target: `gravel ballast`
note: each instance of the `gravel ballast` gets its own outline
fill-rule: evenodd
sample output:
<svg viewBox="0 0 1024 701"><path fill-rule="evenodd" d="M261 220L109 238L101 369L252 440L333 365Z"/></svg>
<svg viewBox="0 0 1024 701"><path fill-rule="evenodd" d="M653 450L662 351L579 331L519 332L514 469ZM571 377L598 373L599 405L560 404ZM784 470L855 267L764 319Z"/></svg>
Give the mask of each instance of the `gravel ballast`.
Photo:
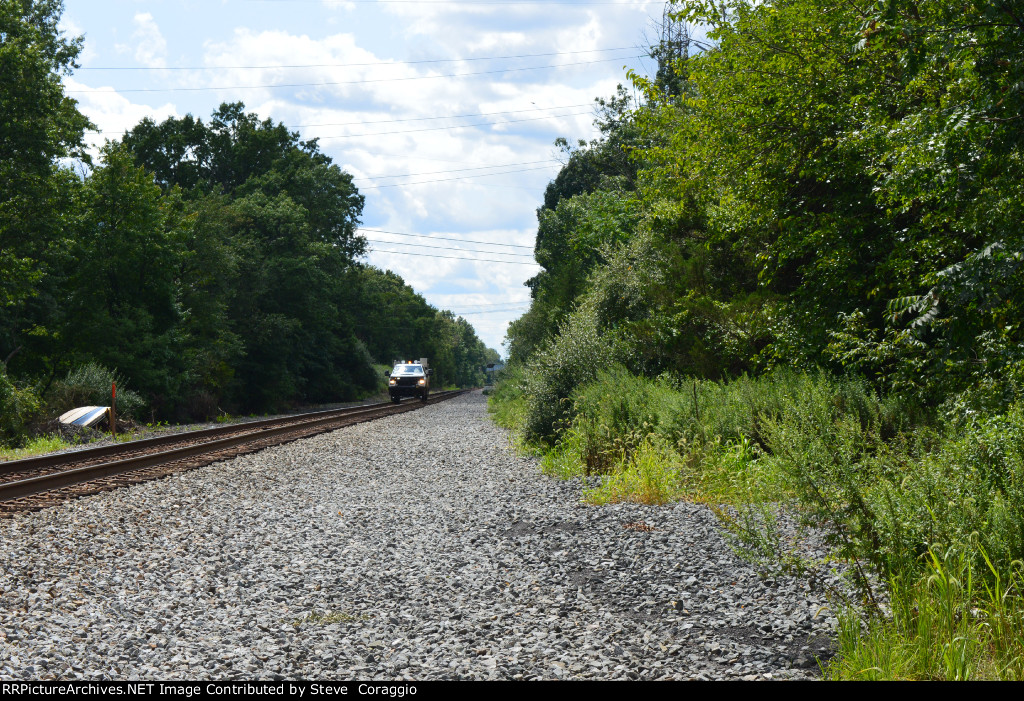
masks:
<svg viewBox="0 0 1024 701"><path fill-rule="evenodd" d="M580 481L563 482L539 474L536 459L516 455L505 432L490 423L482 394L473 393L405 414L335 431L160 480L77 500L61 506L0 521L0 677L5 679L350 678L405 679L638 679L807 678L819 674L815 656L827 653L836 623L823 596L795 578L764 579L730 551L713 514L703 505L683 503L665 507L582 505Z"/></svg>

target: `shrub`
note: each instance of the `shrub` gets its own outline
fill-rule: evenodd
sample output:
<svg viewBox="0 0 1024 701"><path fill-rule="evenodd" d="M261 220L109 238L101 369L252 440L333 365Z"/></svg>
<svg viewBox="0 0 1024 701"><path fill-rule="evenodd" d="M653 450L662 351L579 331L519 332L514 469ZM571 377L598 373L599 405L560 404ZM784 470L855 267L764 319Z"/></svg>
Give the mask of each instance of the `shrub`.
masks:
<svg viewBox="0 0 1024 701"><path fill-rule="evenodd" d="M763 469L778 476L778 491L771 497L790 503L806 524L825 529L839 556L851 559L863 596L873 599L871 569L886 579L920 572L932 543L957 544L974 538L998 568L1006 569L1015 560L1024 559L1024 407L1014 405L1008 413L980 420L967 427L912 425L886 441L883 434L899 426L888 400L864 404L822 388L794 398L790 411L764 422L767 451L761 462ZM984 576L981 561L971 565Z"/></svg>
<svg viewBox="0 0 1024 701"><path fill-rule="evenodd" d="M38 395L33 387L18 387L8 377L4 371L0 368L0 444L12 447L20 446L26 437L28 427L37 417L40 407L40 401Z"/></svg>
<svg viewBox="0 0 1024 701"><path fill-rule="evenodd" d="M73 408L86 405L110 406L112 383L117 383L117 412L119 417L131 417L146 404L142 397L128 388L126 381L115 373L95 363L87 363L70 371L65 378L55 382L46 398L46 404L49 412L57 415Z"/></svg>
<svg viewBox="0 0 1024 701"><path fill-rule="evenodd" d="M548 347L537 353L528 366L524 379L524 394L526 401L526 418L523 429L527 439L541 441L553 439L559 430L564 430L572 418L570 395L578 387L593 381L601 370L612 365L615 359L615 350L609 339L604 337L598 328L596 311L586 305L574 311L563 325L558 336Z"/></svg>

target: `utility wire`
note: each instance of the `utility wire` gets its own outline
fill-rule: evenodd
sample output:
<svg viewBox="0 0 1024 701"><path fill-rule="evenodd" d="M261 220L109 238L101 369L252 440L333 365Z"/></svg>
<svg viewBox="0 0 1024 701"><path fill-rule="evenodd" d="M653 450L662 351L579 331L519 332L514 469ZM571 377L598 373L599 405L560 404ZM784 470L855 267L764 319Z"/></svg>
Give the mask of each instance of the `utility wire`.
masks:
<svg viewBox="0 0 1024 701"><path fill-rule="evenodd" d="M616 2L612 0L602 1L589 0L582 2L574 2L567 0L472 0L465 2L455 2L451 0L336 0L337 5L352 4L382 4L411 5L434 4L453 5L466 7L475 6L496 6L519 5L527 6L540 5L555 5L571 7L608 6L620 6L626 9L631 9L635 7L627 2ZM249 2L273 3L277 2L300 3L321 3L326 0L245 0Z"/></svg>
<svg viewBox="0 0 1024 701"><path fill-rule="evenodd" d="M507 313L505 314L521 311L525 311L530 308L522 306L514 309L477 312L453 312L451 313L457 316L480 315L484 314Z"/></svg>
<svg viewBox="0 0 1024 701"><path fill-rule="evenodd" d="M553 69L583 65L589 65L633 58L642 58L640 55L543 66L514 68L449 74L370 79L350 81L339 81L308 83L265 84L261 85L163 88L106 89L84 90L66 90L65 94L106 93L143 93L188 92L224 90L272 89L281 88L315 87L349 85L460 77Z"/></svg>
<svg viewBox="0 0 1024 701"><path fill-rule="evenodd" d="M401 236L454 241L464 243L475 243L496 246L519 248L524 248L532 250L533 246L520 245L516 244L496 243L455 238L420 234L414 234L397 232L379 229L371 227L364 227L359 230L364 231Z"/></svg>
<svg viewBox="0 0 1024 701"><path fill-rule="evenodd" d="M514 306L514 307L531 304L531 300L527 299L517 301L500 303L480 304L473 304L457 305L467 309L476 309L496 307Z"/></svg>
<svg viewBox="0 0 1024 701"><path fill-rule="evenodd" d="M509 124L533 121L540 121L558 118L580 116L590 114L590 112L569 113L501 121L502 122L485 122L469 124L438 127L427 127L415 129L386 131L380 132L352 134L334 135L314 137L319 141L334 139L369 137L387 135L417 133L432 131L450 130L490 126L491 127Z"/></svg>
<svg viewBox="0 0 1024 701"><path fill-rule="evenodd" d="M464 307L467 310L459 313L498 313L512 311L523 308L525 306L529 306L530 302L525 300L524 302L508 305L502 308L488 309L477 309L470 306Z"/></svg>
<svg viewBox="0 0 1024 701"><path fill-rule="evenodd" d="M497 122L480 122L471 124L455 125L436 127L427 127L415 129L384 131L367 133L332 135L313 137L307 140L315 139L319 141L338 139L361 138L389 135L405 134L484 127L494 127L509 124L579 116L590 114L590 112L575 112L560 114L548 115L536 117L508 120ZM121 132L97 132L101 133L123 133Z"/></svg>
<svg viewBox="0 0 1024 701"><path fill-rule="evenodd" d="M483 61L571 55L617 51L629 51L636 50L636 46L601 49L595 49L576 51L482 57L413 60L390 63L383 61L360 63L334 63L312 64L230 66L188 66L156 67L134 66L116 67L112 66L90 67L79 67L78 71L98 70L117 71L142 71L159 70L166 71L189 70L256 70L314 68L331 67L337 68L354 67L420 65L424 64L458 62Z"/></svg>
<svg viewBox="0 0 1024 701"><path fill-rule="evenodd" d="M348 126L378 124L388 124L404 122L427 121L503 115L510 114L518 114L526 112L545 111L563 109L574 109L592 106L587 104L572 105L516 110L443 116L405 118L385 120L361 120L349 122L336 123L303 124L281 125L289 129L326 127L333 126ZM122 133L126 130L87 130L93 133L101 134Z"/></svg>
<svg viewBox="0 0 1024 701"><path fill-rule="evenodd" d="M390 250L372 249L376 253L393 254L422 257L441 258L458 260L470 262L483 262L500 263L520 265L537 265L536 263L502 260L448 256L437 254L416 253Z"/></svg>
<svg viewBox="0 0 1024 701"><path fill-rule="evenodd" d="M358 188L361 192L368 190L431 184L476 178L488 176L511 174L549 169L551 165L529 168L512 170L497 172L453 177L402 183L363 186Z"/></svg>
<svg viewBox="0 0 1024 701"><path fill-rule="evenodd" d="M382 120L378 123L387 124L401 122L437 120L442 119L453 119L501 115L508 114L517 114L527 112L556 110L561 109L574 109L593 106L593 102L589 104L583 104L547 107L536 107L528 109L492 112L486 113L473 113L457 115L424 117L406 118ZM307 128L333 126L348 126L368 123L366 119L352 122L292 125L284 125L288 128Z"/></svg>
<svg viewBox="0 0 1024 701"><path fill-rule="evenodd" d="M353 178L357 181L374 180L407 177L416 177L428 175L446 174L460 172L492 169L495 168L503 168L516 166L533 165L542 163L553 164L561 162L553 159L545 159L547 160L502 164L496 164L489 166L484 166L437 171L404 174L400 175L388 175L359 177Z"/></svg>
<svg viewBox="0 0 1024 701"><path fill-rule="evenodd" d="M496 251L485 251L469 249L459 249L448 246L434 246L425 244L405 243L367 238L366 240L372 242L423 248L443 250L451 252L494 254L527 258L533 258L527 254L507 253Z"/></svg>

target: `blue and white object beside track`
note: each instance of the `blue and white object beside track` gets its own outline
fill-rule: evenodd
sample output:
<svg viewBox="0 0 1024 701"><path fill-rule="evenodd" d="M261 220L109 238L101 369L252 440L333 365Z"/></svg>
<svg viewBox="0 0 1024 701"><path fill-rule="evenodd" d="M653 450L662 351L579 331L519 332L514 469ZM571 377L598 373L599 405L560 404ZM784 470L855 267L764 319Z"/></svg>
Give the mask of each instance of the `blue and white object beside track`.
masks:
<svg viewBox="0 0 1024 701"><path fill-rule="evenodd" d="M93 427L102 421L107 415L108 407L94 406L78 407L61 415L58 419L60 423L84 427Z"/></svg>

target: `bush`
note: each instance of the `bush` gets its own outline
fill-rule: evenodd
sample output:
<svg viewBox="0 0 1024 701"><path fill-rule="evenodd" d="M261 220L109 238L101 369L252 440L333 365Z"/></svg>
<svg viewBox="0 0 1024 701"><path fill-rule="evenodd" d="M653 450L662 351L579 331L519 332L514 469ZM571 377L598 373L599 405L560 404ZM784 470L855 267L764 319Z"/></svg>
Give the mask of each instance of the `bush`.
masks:
<svg viewBox="0 0 1024 701"><path fill-rule="evenodd" d="M38 395L33 387L27 387L19 388L10 380L4 371L0 368L0 445L11 447L17 447L22 445L27 435L29 425L36 419L41 405Z"/></svg>
<svg viewBox="0 0 1024 701"><path fill-rule="evenodd" d="M1024 559L1024 406L1017 404L1005 414L980 420L975 424L955 432L949 429L936 442L934 449L892 450L885 454L874 474L876 485L865 494L867 508L877 515L878 549L884 557L886 569L895 572L912 566L903 560L907 555L922 556L931 543L953 544L963 542L976 534L979 545L1000 568L1007 568L1012 561ZM983 572L982 562L973 565Z"/></svg>
<svg viewBox="0 0 1024 701"><path fill-rule="evenodd" d="M871 570L886 579L913 576L922 571L929 549L937 542L949 547L976 539L979 546L973 553L987 552L995 567L1004 570L1024 557L1024 408L1016 404L1008 413L980 420L968 426L907 425L897 414L899 403L888 399L866 401L865 397L822 385L793 398L788 412L765 420L762 429L767 449L758 462L762 470L776 477L777 490L772 495L749 494L748 502L771 499L789 503L807 525L825 530L838 556L852 560L861 594L868 600L876 600ZM769 534L736 534L751 540L773 540ZM988 570L979 559L970 566L983 577Z"/></svg>
<svg viewBox="0 0 1024 701"><path fill-rule="evenodd" d="M133 416L147 404L142 397L128 388L126 381L114 372L94 363L89 363L78 367L69 372L66 377L55 382L46 398L47 411L55 416L76 407L88 405L110 406L112 384L117 383L117 412L119 417L126 418Z"/></svg>
<svg viewBox="0 0 1024 701"><path fill-rule="evenodd" d="M557 339L542 351L538 352L528 366L524 379L524 394L526 401L526 418L523 428L526 439L537 441L549 440L566 427L572 416L570 397L574 390L593 381L601 370L612 365L615 359L615 349L599 331L596 312L585 305L573 312L563 326Z"/></svg>

